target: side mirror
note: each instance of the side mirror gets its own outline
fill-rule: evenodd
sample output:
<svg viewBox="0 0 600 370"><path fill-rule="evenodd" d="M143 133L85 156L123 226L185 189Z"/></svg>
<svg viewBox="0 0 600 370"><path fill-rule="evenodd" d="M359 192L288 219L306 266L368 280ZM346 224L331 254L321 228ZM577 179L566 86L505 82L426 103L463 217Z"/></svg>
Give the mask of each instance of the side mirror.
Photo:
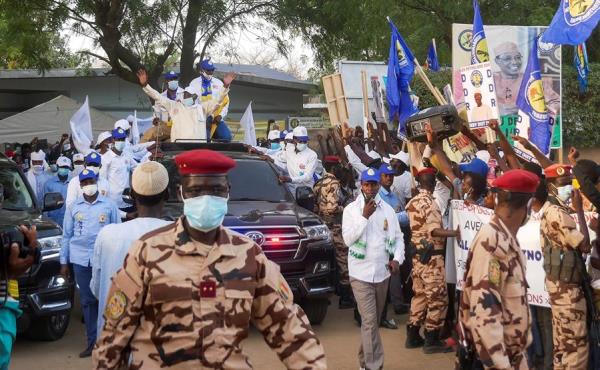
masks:
<svg viewBox="0 0 600 370"><path fill-rule="evenodd" d="M63 197L61 193L53 192L54 193L49 193L45 194L44 198L43 211L46 212L55 210L59 209L64 205L64 201Z"/></svg>
<svg viewBox="0 0 600 370"><path fill-rule="evenodd" d="M316 202L314 194L311 188L305 186L301 186L296 189L296 200L298 205L312 212L314 210L315 202Z"/></svg>
<svg viewBox="0 0 600 370"><path fill-rule="evenodd" d="M122 199L126 204L133 205L134 203L133 197L132 197L130 188L125 188L122 193Z"/></svg>

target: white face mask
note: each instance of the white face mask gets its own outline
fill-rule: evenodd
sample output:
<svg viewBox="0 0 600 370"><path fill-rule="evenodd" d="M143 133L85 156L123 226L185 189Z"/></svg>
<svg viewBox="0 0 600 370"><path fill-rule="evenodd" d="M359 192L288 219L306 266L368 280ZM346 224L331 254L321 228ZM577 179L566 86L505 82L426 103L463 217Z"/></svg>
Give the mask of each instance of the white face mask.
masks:
<svg viewBox="0 0 600 370"><path fill-rule="evenodd" d="M304 151L307 147L307 144L305 143L297 143L296 145L296 149L300 152Z"/></svg>
<svg viewBox="0 0 600 370"><path fill-rule="evenodd" d="M191 98L184 98L182 102L186 107L190 107L193 106L194 102L194 99L190 97Z"/></svg>
<svg viewBox="0 0 600 370"><path fill-rule="evenodd" d="M173 81L168 81L168 89L173 90L171 91L177 90L179 85L177 80L171 80Z"/></svg>
<svg viewBox="0 0 600 370"><path fill-rule="evenodd" d="M93 172L97 175L98 175L100 168L95 166L87 166L89 167L85 167L92 172Z"/></svg>
<svg viewBox="0 0 600 370"><path fill-rule="evenodd" d="M41 174L43 171L43 166L41 165L33 165L32 167L34 174Z"/></svg>
<svg viewBox="0 0 600 370"><path fill-rule="evenodd" d="M212 75L210 75L206 73L203 71L202 70L201 74L205 80L210 81L212 80Z"/></svg>
<svg viewBox="0 0 600 370"><path fill-rule="evenodd" d="M570 184L559 187L556 187L557 192L557 196L562 202L567 203L571 198L573 188L574 187Z"/></svg>
<svg viewBox="0 0 600 370"><path fill-rule="evenodd" d="M121 151L124 149L126 144L125 141L117 141L113 143L116 150Z"/></svg>
<svg viewBox="0 0 600 370"><path fill-rule="evenodd" d="M98 191L98 185L96 184L89 184L91 185L86 185L82 187L82 189L83 193L87 196L91 196L95 195Z"/></svg>

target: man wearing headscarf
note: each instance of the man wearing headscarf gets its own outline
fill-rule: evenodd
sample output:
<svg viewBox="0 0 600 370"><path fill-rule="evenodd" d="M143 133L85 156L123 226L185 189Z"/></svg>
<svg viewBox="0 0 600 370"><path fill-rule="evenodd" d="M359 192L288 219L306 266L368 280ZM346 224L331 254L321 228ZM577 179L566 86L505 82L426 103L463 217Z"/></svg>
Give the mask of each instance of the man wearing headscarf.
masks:
<svg viewBox="0 0 600 370"><path fill-rule="evenodd" d="M44 190L44 186L46 182L51 176L47 173L46 174L45 168L47 165L45 161L46 155L41 149L36 152L32 152L30 157L31 159L31 164L30 168L27 172L26 176L29 183L36 197L38 207L43 207Z"/></svg>

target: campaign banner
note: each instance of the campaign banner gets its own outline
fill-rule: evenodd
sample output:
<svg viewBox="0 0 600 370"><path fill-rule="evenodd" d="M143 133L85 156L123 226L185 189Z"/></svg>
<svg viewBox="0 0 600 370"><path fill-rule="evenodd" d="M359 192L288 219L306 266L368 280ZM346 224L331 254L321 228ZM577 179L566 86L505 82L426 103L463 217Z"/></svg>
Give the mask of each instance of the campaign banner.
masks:
<svg viewBox="0 0 600 370"><path fill-rule="evenodd" d="M506 126L509 122L514 124L512 133L528 138L529 130L514 131L518 117L517 99L525 71L527 60L536 37L544 31L547 27L527 26L501 26L484 26L489 52L489 59L496 90L497 104L501 123ZM561 109L561 46L540 42L538 52L545 102L551 118L551 123L560 123ZM457 104L464 102L461 69L471 65L472 24L453 24L452 58L453 64L453 85L454 97ZM550 148L557 148L562 145L559 125L557 129L553 128L553 135ZM504 127L505 132L509 129Z"/></svg>
<svg viewBox="0 0 600 370"><path fill-rule="evenodd" d="M499 112L497 104L496 91L495 84L490 62L486 62L467 66L460 68L460 72L462 87L462 96L467 112L468 119L471 129L477 129L487 127L491 119L499 119Z"/></svg>

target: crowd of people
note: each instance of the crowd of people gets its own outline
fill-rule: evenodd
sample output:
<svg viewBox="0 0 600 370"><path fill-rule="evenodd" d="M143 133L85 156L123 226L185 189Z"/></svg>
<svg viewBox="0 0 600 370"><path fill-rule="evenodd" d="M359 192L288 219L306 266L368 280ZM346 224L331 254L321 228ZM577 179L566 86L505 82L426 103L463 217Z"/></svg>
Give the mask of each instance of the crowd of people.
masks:
<svg viewBox="0 0 600 370"><path fill-rule="evenodd" d="M288 187L292 195L308 186L314 194L315 211L330 228L337 257L339 309L353 309L360 328L359 366L365 369L383 369L384 357L379 327L398 329L398 324L387 316L389 302L395 314L408 314L405 347L433 354L454 351L459 343L459 368L515 368L587 369L589 353L587 307L582 288L585 279L583 255L591 254L590 274L600 267L595 241L590 240L583 212L600 208L600 165L580 158L576 148L568 153L569 164L554 163L523 137L512 138L534 154L535 163L519 159L496 121L489 124L499 141L485 144L465 126L462 132L480 149L468 163L452 163L435 133L427 126L427 143L409 145L381 130L341 127L341 150L335 155L318 156L306 127L299 126L288 132L273 126L262 145L248 146L248 151L272 162L279 173L278 181ZM202 149L182 153L174 158L181 178L177 198L183 201L183 215L174 222L161 219L163 203L168 199L169 174L163 165L153 160L159 153L156 143L134 144L131 118L116 121L113 131L100 133L93 148L78 151L67 133L55 144L42 151L39 141L15 146L5 154L21 165L40 206L48 193L62 193L64 206L44 215L64 227L60 259L62 276L75 276L88 339L80 357L93 356L97 368L115 368L128 362L133 366L173 366L191 360L211 368L248 368L248 360L239 347L251 320L288 368L326 368L324 350L303 312L294 305L291 290L277 268L253 241L222 227L229 194L227 175L236 162L220 153ZM166 74L167 89L161 94L149 86L144 70L138 72L140 86L156 102L157 122L151 137L156 141L187 139L232 139L224 120L232 74L215 86L210 61L203 61L201 78L182 90L174 73ZM462 289L446 282L447 240L462 238L460 231L449 226L449 204L453 200L493 210L492 220L481 227L470 248ZM528 306L526 266L516 234L533 213L540 217L546 281L551 307ZM125 189L130 189L134 204L123 201ZM593 218L592 231L598 227L597 218ZM162 128L171 132L161 137Z"/></svg>

